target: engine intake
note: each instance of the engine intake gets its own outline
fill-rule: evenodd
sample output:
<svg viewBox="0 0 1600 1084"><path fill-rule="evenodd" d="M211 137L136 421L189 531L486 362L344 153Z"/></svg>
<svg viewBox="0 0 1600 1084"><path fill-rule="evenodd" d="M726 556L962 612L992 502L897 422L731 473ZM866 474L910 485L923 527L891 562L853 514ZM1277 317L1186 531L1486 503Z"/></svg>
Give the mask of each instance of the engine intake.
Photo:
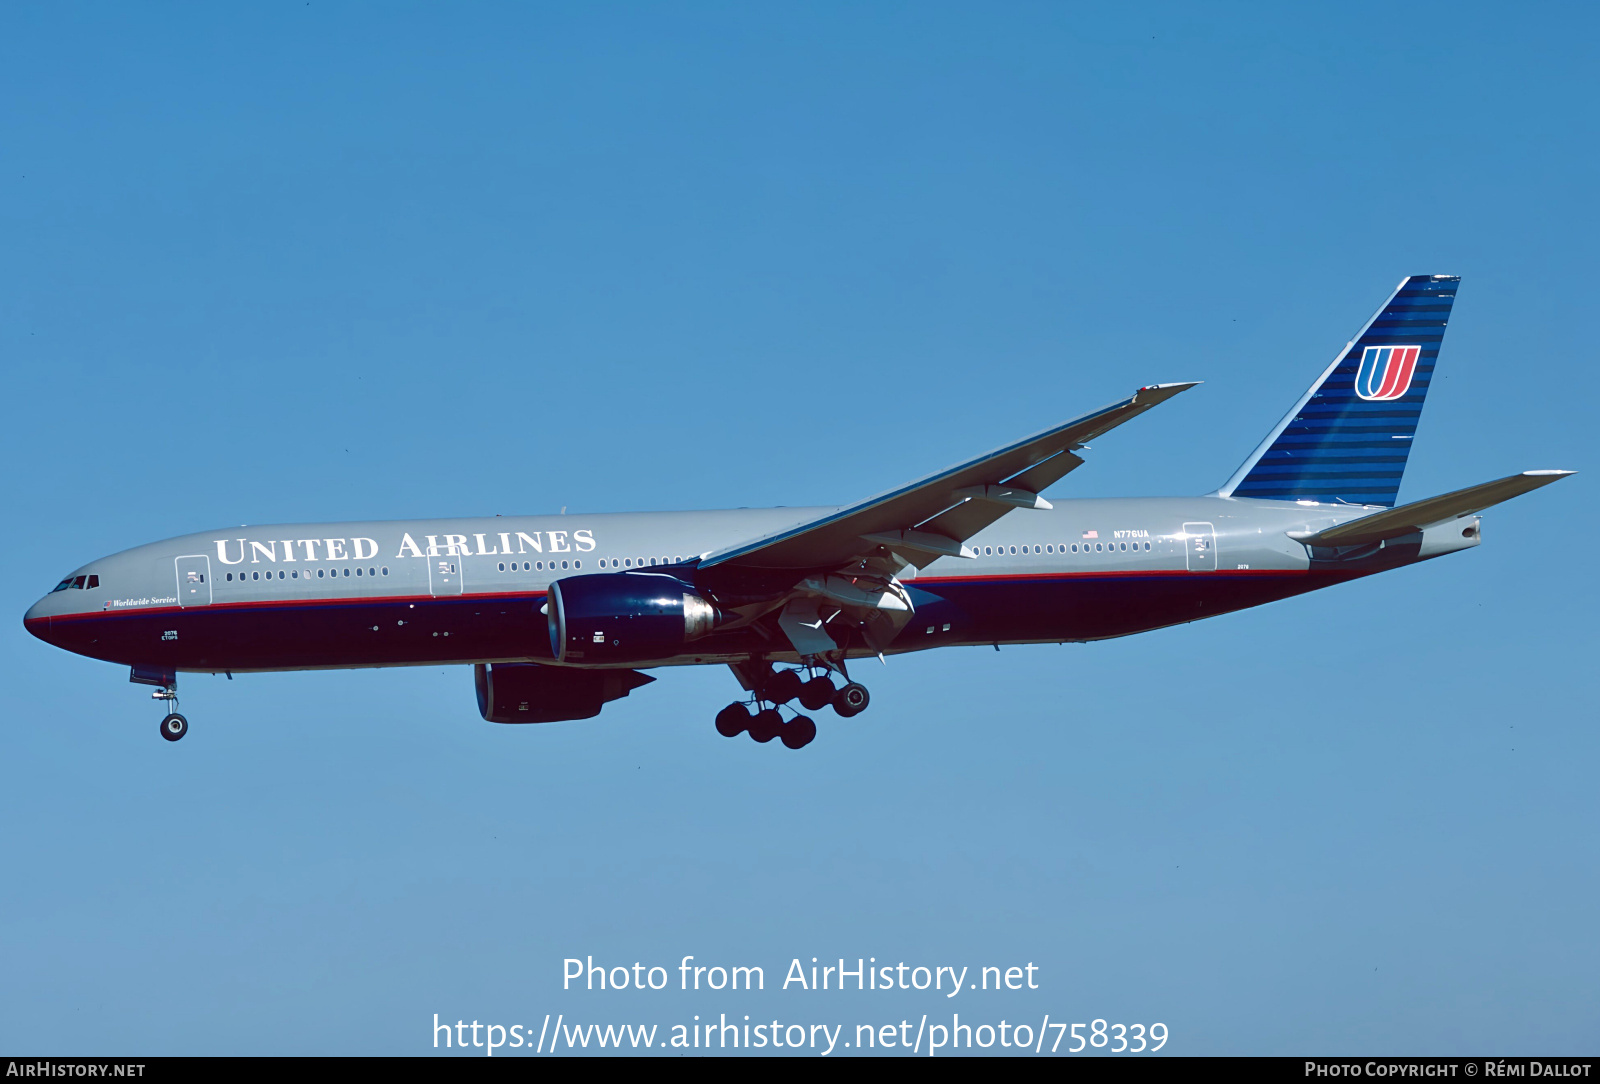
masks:
<svg viewBox="0 0 1600 1084"><path fill-rule="evenodd" d="M656 679L633 670L566 670L531 664L478 664L473 668L479 710L485 720L497 723L540 723L591 718L599 714L605 703L627 696L632 690Z"/></svg>
<svg viewBox="0 0 1600 1084"><path fill-rule="evenodd" d="M722 621L722 612L695 592L693 586L674 576L652 572L625 572L569 577L552 582L546 607L553 655L556 661L581 665L603 665L652 661L676 656L686 644L709 634Z"/></svg>

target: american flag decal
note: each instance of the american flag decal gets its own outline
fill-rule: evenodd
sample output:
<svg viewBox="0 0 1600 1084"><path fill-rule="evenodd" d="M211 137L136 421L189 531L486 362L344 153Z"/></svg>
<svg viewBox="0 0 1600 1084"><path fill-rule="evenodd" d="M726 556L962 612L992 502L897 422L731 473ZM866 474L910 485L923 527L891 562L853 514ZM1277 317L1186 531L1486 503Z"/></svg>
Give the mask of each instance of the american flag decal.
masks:
<svg viewBox="0 0 1600 1084"><path fill-rule="evenodd" d="M1098 539L1098 532L1094 530L1083 531L1082 538L1087 539Z"/></svg>

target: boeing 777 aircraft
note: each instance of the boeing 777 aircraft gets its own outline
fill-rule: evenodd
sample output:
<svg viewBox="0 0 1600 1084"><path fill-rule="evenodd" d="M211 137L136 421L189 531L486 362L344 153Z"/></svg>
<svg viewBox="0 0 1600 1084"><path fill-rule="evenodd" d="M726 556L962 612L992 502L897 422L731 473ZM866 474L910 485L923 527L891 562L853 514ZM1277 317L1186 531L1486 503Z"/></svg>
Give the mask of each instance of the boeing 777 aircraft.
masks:
<svg viewBox="0 0 1600 1084"><path fill-rule="evenodd" d="M654 679L643 670L672 665L728 665L746 694L715 715L719 733L800 748L814 740L817 725L790 705L853 717L868 706L868 691L848 676L850 659L943 647L1099 640L1141 632L1250 607L1478 546L1481 510L1566 476L1571 471L1529 471L1397 507L1397 494L1459 280L1439 275L1407 277L1220 490L1196 497L1048 501L1040 493L1082 464L1087 443L1191 387L1192 382L1144 386L1127 399L918 481L848 507L271 525L202 532L127 550L77 568L27 612L25 628L51 645L123 665L176 709L177 674L470 663L482 716L493 723L533 723L584 719ZM161 736L177 742L189 724L175 709L161 721Z"/></svg>

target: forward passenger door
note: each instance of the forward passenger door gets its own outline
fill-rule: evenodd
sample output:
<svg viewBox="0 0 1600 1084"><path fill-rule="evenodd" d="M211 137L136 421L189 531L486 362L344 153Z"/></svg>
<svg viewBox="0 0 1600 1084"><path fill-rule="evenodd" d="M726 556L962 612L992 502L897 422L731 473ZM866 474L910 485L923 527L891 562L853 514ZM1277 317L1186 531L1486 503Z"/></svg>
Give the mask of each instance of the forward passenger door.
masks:
<svg viewBox="0 0 1600 1084"><path fill-rule="evenodd" d="M209 556L204 555L188 555L175 558L178 604L185 608L208 605L212 603L212 585L210 581Z"/></svg>

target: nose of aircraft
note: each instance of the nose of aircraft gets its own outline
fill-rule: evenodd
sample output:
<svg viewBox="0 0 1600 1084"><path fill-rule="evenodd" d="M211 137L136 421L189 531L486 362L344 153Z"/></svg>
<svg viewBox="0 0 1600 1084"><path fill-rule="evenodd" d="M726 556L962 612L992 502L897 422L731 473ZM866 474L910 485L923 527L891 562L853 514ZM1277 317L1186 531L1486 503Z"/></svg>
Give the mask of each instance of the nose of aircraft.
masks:
<svg viewBox="0 0 1600 1084"><path fill-rule="evenodd" d="M30 607L24 617L24 623L26 630L46 642L50 642L50 620L46 613L46 602L50 596L45 596Z"/></svg>

